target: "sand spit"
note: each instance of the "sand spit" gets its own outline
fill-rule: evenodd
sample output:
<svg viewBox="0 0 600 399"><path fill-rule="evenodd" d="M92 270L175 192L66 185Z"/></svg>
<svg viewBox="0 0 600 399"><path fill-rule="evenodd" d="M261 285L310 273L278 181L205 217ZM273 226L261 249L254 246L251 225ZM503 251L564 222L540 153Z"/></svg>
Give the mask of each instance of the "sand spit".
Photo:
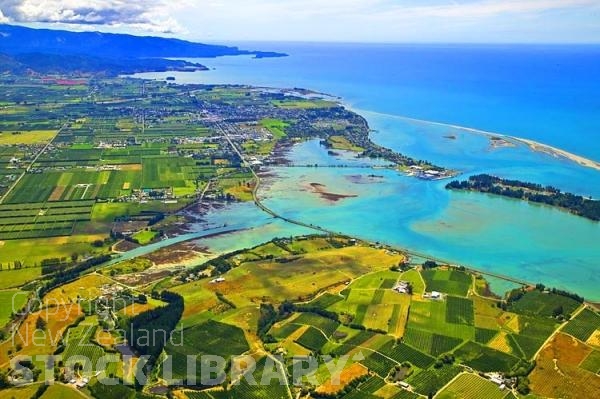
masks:
<svg viewBox="0 0 600 399"><path fill-rule="evenodd" d="M600 162L574 154L565 150L558 148L532 140L519 137L472 128L440 122L431 121L408 117L407 116L387 114L364 110L353 110L356 112L368 114L382 115L403 120L432 125L448 127L474 134L483 135L491 139L498 138L526 145L533 151L546 154L558 158L566 159L582 166L592 168L600 171Z"/></svg>

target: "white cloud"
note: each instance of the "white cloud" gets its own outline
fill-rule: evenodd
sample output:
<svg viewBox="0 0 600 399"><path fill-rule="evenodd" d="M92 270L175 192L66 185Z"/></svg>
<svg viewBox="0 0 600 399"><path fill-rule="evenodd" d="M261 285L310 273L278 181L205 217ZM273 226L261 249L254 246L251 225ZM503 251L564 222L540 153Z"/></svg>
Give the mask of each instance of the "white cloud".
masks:
<svg viewBox="0 0 600 399"><path fill-rule="evenodd" d="M598 0L507 0L499 1L496 0L492 1L480 1L468 3L458 3L423 6L409 6L407 7L397 6L387 12L394 12L403 13L408 16L440 17L453 18L477 18L490 17L505 14L521 14L538 13L551 10L572 8L586 6L598 6Z"/></svg>
<svg viewBox="0 0 600 399"><path fill-rule="evenodd" d="M492 16L502 14L518 14L588 6L596 6L600 4L598 0L475 0L458 2L446 0L422 1L414 0L286 0L208 0L194 4L208 14L223 13L227 16L237 16L244 15L248 17L265 15L272 17L287 17L292 18L324 15L334 18L346 16L361 16L366 17L390 15L399 16L418 16L467 18Z"/></svg>
<svg viewBox="0 0 600 399"><path fill-rule="evenodd" d="M527 41L534 37L543 37L543 41L566 40L599 40L600 25L591 28L588 19L600 16L600 0L366 0L207 0L175 14L180 23L189 26L195 40L205 38L234 40L238 39L262 40L400 41ZM551 26L563 25L565 20L572 22L573 29L561 32L560 38ZM543 21L535 26L526 22L533 20Z"/></svg>
<svg viewBox="0 0 600 399"><path fill-rule="evenodd" d="M172 3L166 0L146 0L142 2L135 2L124 0L88 0L84 1L76 0L0 0L0 11L6 19L12 22L28 23L35 22L57 23L91 25L103 25L119 27L137 28L157 32L173 32L180 31L181 27L171 15Z"/></svg>
<svg viewBox="0 0 600 399"><path fill-rule="evenodd" d="M1 9L0 10L0 23L6 23L10 22L8 18L5 16L4 15Z"/></svg>
<svg viewBox="0 0 600 399"><path fill-rule="evenodd" d="M69 24L70 29L87 30L102 26L106 29L135 33L142 31L157 33L177 33L193 40L289 40L380 41L469 41L473 40L512 41L528 40L533 37L544 37L544 41L553 41L556 36L561 40L600 40L600 26L595 21L600 15L600 0L173 0L0 0L0 19L24 23L38 23ZM552 27L563 27L559 37Z"/></svg>

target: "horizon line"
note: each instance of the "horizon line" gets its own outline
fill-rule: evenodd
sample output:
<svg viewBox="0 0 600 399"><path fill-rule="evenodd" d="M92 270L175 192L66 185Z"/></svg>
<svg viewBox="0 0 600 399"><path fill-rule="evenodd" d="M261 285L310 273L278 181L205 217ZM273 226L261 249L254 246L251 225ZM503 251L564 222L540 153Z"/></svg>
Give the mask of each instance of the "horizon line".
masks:
<svg viewBox="0 0 600 399"><path fill-rule="evenodd" d="M110 27L102 30L103 26L93 25L87 25L94 29L78 29L74 26L70 26L65 24L59 24L52 26L54 24L35 22L26 23L4 22L0 22L0 26L5 25L23 27L31 29L46 30L66 31L78 33L92 33L119 34L143 37L153 37L182 40L197 43L209 44L228 43L279 43L302 44L352 44L375 45L439 45L450 46L454 45L493 46L600 46L600 40L596 41L557 41L555 42L543 41L442 41L387 40L359 40L353 39L349 40L337 39L310 40L294 39L277 40L267 39L246 39L224 38L198 38L184 34L179 34L168 32L163 33L144 31L119 31L111 30Z"/></svg>

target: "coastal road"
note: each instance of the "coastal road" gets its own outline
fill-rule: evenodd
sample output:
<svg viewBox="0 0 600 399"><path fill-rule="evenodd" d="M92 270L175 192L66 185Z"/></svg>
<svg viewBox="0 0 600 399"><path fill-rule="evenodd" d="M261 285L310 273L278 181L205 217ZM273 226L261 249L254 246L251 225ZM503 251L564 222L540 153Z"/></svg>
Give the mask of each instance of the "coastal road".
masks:
<svg viewBox="0 0 600 399"><path fill-rule="evenodd" d="M252 167L248 166L256 182L252 192L253 200L256 206L266 213L285 222L314 230L319 233L324 233L330 235L342 235L362 241L361 237L354 237L344 233L335 231L312 224L306 223L286 217L277 213L263 204L258 196L258 191L260 187L261 180L259 176ZM470 267L465 267L466 270L502 279L522 285L533 285L529 282L497 273L485 271ZM216 126L218 130L227 141L242 161L243 165L250 165L243 154L237 147L227 132L227 128L218 123ZM440 263L454 266L458 266L454 262L438 258L422 253L404 248L397 248L408 255L435 261Z"/></svg>
<svg viewBox="0 0 600 399"><path fill-rule="evenodd" d="M220 124L215 125L228 142L234 151L242 161L242 164L248 166L256 182L252 192L253 200L256 206L260 208L261 210L275 218L277 218L289 223L315 230L321 233L325 233L330 235L341 234L312 224L309 224L282 216L269 208L262 203L257 194L261 181L260 177L250 165L250 164L245 157L237 147L228 134L227 129Z"/></svg>

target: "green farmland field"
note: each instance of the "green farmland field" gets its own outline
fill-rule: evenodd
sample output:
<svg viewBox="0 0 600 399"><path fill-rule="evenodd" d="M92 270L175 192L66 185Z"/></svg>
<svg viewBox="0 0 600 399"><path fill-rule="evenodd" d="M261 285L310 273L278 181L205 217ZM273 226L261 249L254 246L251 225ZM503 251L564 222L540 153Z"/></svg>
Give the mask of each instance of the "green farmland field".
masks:
<svg viewBox="0 0 600 399"><path fill-rule="evenodd" d="M362 344L368 340L376 335L374 332L366 330L362 330L357 334L353 336L345 341L344 342L345 345L356 346L358 346Z"/></svg>
<svg viewBox="0 0 600 399"><path fill-rule="evenodd" d="M11 203L15 204L33 202L42 202L47 201L56 186L57 186L61 173L52 173L26 174L15 188L6 199L5 203L11 204Z"/></svg>
<svg viewBox="0 0 600 399"><path fill-rule="evenodd" d="M450 295L461 296L466 296L472 283L472 279L471 275L461 271L455 270L430 270L423 270L421 273L426 284L426 289L429 291L436 291L446 293Z"/></svg>
<svg viewBox="0 0 600 399"><path fill-rule="evenodd" d="M421 372L410 377L407 382L411 385L415 391L423 395L427 395L434 394L461 372L462 368L455 366L448 366L446 365L438 369L429 369Z"/></svg>
<svg viewBox="0 0 600 399"><path fill-rule="evenodd" d="M447 300L446 314L446 321L449 323L463 324L470 325L474 325L474 309L472 300L460 297L448 296L446 300Z"/></svg>
<svg viewBox="0 0 600 399"><path fill-rule="evenodd" d="M557 325L552 319L541 317L535 317L519 316L519 334L510 334L508 341L512 348L514 353L520 354L525 358L531 358L545 341L555 330Z"/></svg>
<svg viewBox="0 0 600 399"><path fill-rule="evenodd" d="M390 340L390 342L381 347L378 351L390 357L400 363L407 361L420 368L424 369L432 365L435 360L434 358L404 343L396 343Z"/></svg>
<svg viewBox="0 0 600 399"><path fill-rule="evenodd" d="M285 381L282 370L272 362L267 361L266 356L257 362L256 368L253 374L253 379L257 383L251 385L247 378L243 378L240 384L233 386L230 393L231 397L242 399L286 399L291 398L288 392L288 388L284 385Z"/></svg>
<svg viewBox="0 0 600 399"><path fill-rule="evenodd" d="M582 341L586 341L596 330L600 324L600 315L597 313L589 309L584 309L580 314L573 319L569 321L562 331L573 336Z"/></svg>
<svg viewBox="0 0 600 399"><path fill-rule="evenodd" d="M339 323L327 318L318 315L313 313L301 313L299 317L294 320L293 323L298 324L303 324L315 327L320 330L329 338L338 327Z"/></svg>
<svg viewBox="0 0 600 399"><path fill-rule="evenodd" d="M409 327L406 331L404 338L406 343L420 350L433 356L437 356L450 351L462 343L463 339L438 334Z"/></svg>
<svg viewBox="0 0 600 399"><path fill-rule="evenodd" d="M580 365L581 369L587 370L595 374L600 373L600 351L594 349L582 362Z"/></svg>
<svg viewBox="0 0 600 399"><path fill-rule="evenodd" d="M83 356L92 363L88 365L91 369L83 371L89 376L95 371L98 360L105 355L104 349L99 345L93 342L95 338L96 331L99 328L96 317L88 317L78 325L69 329L64 340L65 348L62 355L66 362L72 361L79 356ZM113 360L108 366L106 371L107 375L112 373L116 375L117 369L117 362L119 358L118 354L112 354Z"/></svg>
<svg viewBox="0 0 600 399"><path fill-rule="evenodd" d="M92 201L66 201L60 202L18 204L12 204L0 205L0 239L9 240L28 238L48 237L70 235L76 223L88 221L91 219Z"/></svg>
<svg viewBox="0 0 600 399"><path fill-rule="evenodd" d="M309 303L310 306L314 306L324 310L343 300L344 298L340 295L336 295L328 293L325 293Z"/></svg>
<svg viewBox="0 0 600 399"><path fill-rule="evenodd" d="M142 159L142 188L150 188L183 187L193 187L193 181L197 177L194 172L195 164L193 160L188 158L158 157L147 157Z"/></svg>
<svg viewBox="0 0 600 399"><path fill-rule="evenodd" d="M385 381L381 378L377 376L372 376L358 386L357 388L360 392L370 394L374 393L385 385Z"/></svg>
<svg viewBox="0 0 600 399"><path fill-rule="evenodd" d="M216 355L228 359L233 356L242 354L247 351L249 347L243 332L240 328L212 320L184 329L181 333L175 332L173 342L169 342L165 348L168 355L172 356L172 368L174 378L186 378L188 370L187 367L188 355L196 356L199 363L202 355ZM197 364L199 370L202 364Z"/></svg>
<svg viewBox="0 0 600 399"><path fill-rule="evenodd" d="M300 328L300 326L296 324L292 323L288 323L278 328L274 327L271 331L271 333L275 338L283 340Z"/></svg>
<svg viewBox="0 0 600 399"><path fill-rule="evenodd" d="M474 326L465 324L451 323L447 322L448 306L446 301L439 300L437 301L413 301L411 305L408 324L408 328L417 329L426 332L457 338L463 340L470 340L474 339L475 331Z"/></svg>
<svg viewBox="0 0 600 399"><path fill-rule="evenodd" d="M486 379L474 374L463 374L458 377L440 393L435 398L442 399L503 399L508 393L499 389L498 385Z"/></svg>
<svg viewBox="0 0 600 399"><path fill-rule="evenodd" d="M366 359L359 361L371 371L383 378L387 376L391 369L399 363L386 357L376 352L371 352L369 355L369 351L363 351L363 355L367 357L364 358Z"/></svg>
<svg viewBox="0 0 600 399"><path fill-rule="evenodd" d="M23 285L40 277L41 275L41 267L26 267L28 268L16 269L10 269L12 270L3 269L0 273L0 289L4 289L8 288L19 287ZM6 267L5 265L2 267Z"/></svg>
<svg viewBox="0 0 600 399"><path fill-rule="evenodd" d="M27 302L28 292L21 291L15 290L2 290L0 293L0 304L3 304L0 308L0 328L6 325L10 320L11 314L20 310ZM3 274L0 274L0 278L2 278Z"/></svg>
<svg viewBox="0 0 600 399"><path fill-rule="evenodd" d="M295 341L299 344L303 346L308 349L315 351L319 351L327 342L327 337L325 337L321 331L311 326Z"/></svg>
<svg viewBox="0 0 600 399"><path fill-rule="evenodd" d="M486 344L494 337L498 334L498 330L487 329L483 328L476 328L475 331L475 342Z"/></svg>
<svg viewBox="0 0 600 399"><path fill-rule="evenodd" d="M511 310L516 313L537 316L544 316L548 317L553 315L554 310L559 307L562 307L564 314L572 314L581 304L573 299L557 294L543 292L539 290L533 290L527 292L519 299L511 304Z"/></svg>
<svg viewBox="0 0 600 399"><path fill-rule="evenodd" d="M519 359L513 356L478 344L474 342L469 342L457 349L454 353L457 358L461 359L462 363L466 364L474 369L485 372L491 372L495 371L500 372L508 372L514 368L519 361Z"/></svg>

